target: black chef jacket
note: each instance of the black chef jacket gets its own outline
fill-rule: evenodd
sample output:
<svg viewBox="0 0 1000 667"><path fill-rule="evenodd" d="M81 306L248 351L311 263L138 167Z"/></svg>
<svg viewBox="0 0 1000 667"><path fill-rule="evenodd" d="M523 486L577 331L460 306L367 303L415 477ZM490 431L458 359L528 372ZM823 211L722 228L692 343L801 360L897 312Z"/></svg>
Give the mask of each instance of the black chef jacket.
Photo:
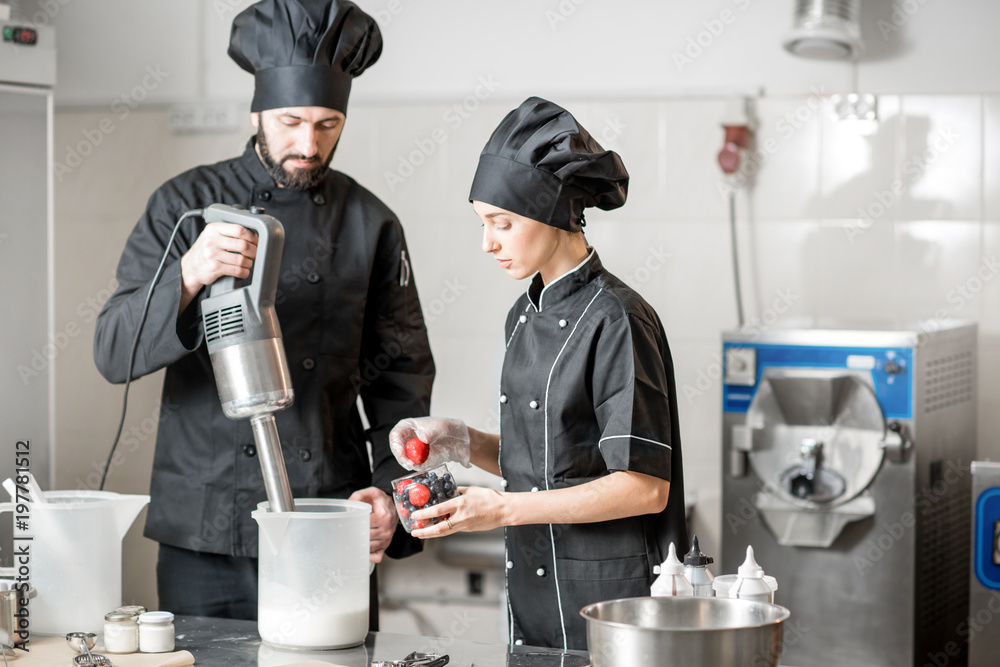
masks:
<svg viewBox="0 0 1000 667"><path fill-rule="evenodd" d="M96 365L110 382L124 383L129 351L146 294L175 222L184 212L214 203L260 206L284 224L285 238L276 305L295 396L293 406L274 414L294 497L345 497L372 484L389 493L391 479L405 474L388 449L388 433L399 419L428 414L434 367L400 222L389 208L351 178L332 169L322 183L309 191L278 188L256 155L252 138L241 157L193 169L166 182L150 198L147 209L128 239L117 272L119 286L98 317L94 347ZM166 368L145 535L162 543L203 552L256 557L259 530L250 513L266 496L249 421L232 421L223 414L201 326L200 303L208 290L203 290L177 319L181 290L180 259L205 227L202 218L190 218L182 224L151 302L137 352L133 378ZM420 549L419 543L399 531L388 554L399 557ZM355 401L360 394L371 429L365 433ZM367 451L366 434L371 441L372 464Z"/></svg>
<svg viewBox="0 0 1000 667"><path fill-rule="evenodd" d="M635 471L670 481L669 501L663 512L591 524L514 526L505 529L511 643L585 650L587 629L579 610L588 604L604 600L648 595L654 579L653 567L664 561L671 541L682 554L687 548L681 453L672 362L663 326L654 310L633 290L604 269L595 251L574 270L544 287L537 273L526 294L518 300L508 315L500 401L501 427L500 468L508 493L564 488L589 482L616 471ZM596 495L585 502L599 505L603 499Z"/></svg>

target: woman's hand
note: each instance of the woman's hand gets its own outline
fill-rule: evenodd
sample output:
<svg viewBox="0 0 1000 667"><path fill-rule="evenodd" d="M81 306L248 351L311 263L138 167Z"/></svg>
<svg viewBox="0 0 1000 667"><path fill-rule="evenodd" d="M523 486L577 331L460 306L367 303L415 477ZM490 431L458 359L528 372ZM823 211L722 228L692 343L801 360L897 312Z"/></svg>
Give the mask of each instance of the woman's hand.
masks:
<svg viewBox="0 0 1000 667"><path fill-rule="evenodd" d="M422 539L445 536L456 532L486 531L506 525L508 507L506 494L490 489L479 487L459 487L458 496L440 504L413 512L411 520L416 521L448 516L448 518L433 526L413 531L413 535Z"/></svg>
<svg viewBox="0 0 1000 667"><path fill-rule="evenodd" d="M389 439L390 449L400 465L409 470L428 470L445 462L457 462L466 467L470 467L470 433L465 423L461 420L432 417L402 419L390 432ZM428 455L424 461L417 463L408 458L405 450L407 442L415 437L428 446Z"/></svg>

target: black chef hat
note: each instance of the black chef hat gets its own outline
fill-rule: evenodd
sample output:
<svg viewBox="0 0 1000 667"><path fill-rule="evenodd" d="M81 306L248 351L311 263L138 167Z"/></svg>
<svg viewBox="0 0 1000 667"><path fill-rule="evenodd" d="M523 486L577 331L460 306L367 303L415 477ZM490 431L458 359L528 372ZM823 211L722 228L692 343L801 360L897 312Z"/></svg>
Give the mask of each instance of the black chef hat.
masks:
<svg viewBox="0 0 1000 667"><path fill-rule="evenodd" d="M345 0L263 0L252 5L235 17L231 32L229 54L240 67L255 75L255 93L251 108L255 112L276 108L312 106L334 109L345 114L352 81L380 57L382 45L381 33L375 21L352 2Z"/></svg>
<svg viewBox="0 0 1000 667"><path fill-rule="evenodd" d="M537 97L531 97L506 116L494 132L482 151L470 194L470 201L481 201L567 231L580 231L584 225L583 208L595 206L604 210L612 210L625 204L629 176L618 154L603 149L568 111L553 103Z"/></svg>

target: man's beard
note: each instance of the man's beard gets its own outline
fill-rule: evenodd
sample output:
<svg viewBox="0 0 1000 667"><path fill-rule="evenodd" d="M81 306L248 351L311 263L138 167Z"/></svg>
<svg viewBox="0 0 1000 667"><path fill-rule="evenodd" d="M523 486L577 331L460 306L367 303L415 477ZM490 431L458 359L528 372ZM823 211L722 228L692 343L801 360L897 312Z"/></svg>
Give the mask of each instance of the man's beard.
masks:
<svg viewBox="0 0 1000 667"><path fill-rule="evenodd" d="M306 168L298 168L291 172L285 169L284 162L291 160L303 160L310 159L303 156L294 154L283 157L281 162L277 162L269 149L262 124L258 129L256 141L265 168L268 173L279 185L296 190L308 190L320 184L326 177L335 149L331 151L322 164L317 156L312 158L313 166Z"/></svg>

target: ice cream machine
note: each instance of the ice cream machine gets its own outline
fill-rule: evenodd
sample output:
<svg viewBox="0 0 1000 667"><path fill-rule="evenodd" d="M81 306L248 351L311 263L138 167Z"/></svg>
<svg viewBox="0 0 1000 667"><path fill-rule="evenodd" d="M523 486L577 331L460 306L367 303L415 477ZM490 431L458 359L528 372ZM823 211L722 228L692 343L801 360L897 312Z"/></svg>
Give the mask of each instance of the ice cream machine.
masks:
<svg viewBox="0 0 1000 667"><path fill-rule="evenodd" d="M976 324L936 321L934 327L827 327L724 334L722 572L735 572L750 543L760 564L780 582L775 601L791 610L797 631L787 633L782 662L803 667L850 664L855 667L922 666L952 641L957 652L947 664L966 665L968 643L958 634L969 608L970 465L975 453L976 403Z"/></svg>

